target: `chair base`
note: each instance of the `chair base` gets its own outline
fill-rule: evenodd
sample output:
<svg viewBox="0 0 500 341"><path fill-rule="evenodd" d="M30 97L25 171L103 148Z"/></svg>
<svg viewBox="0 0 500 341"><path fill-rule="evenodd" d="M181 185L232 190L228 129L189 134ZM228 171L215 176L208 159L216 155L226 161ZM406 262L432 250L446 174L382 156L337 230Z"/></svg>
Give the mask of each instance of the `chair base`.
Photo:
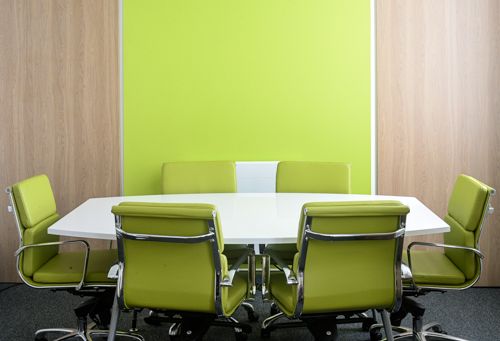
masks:
<svg viewBox="0 0 500 341"><path fill-rule="evenodd" d="M261 325L261 338L269 338L273 330L284 328L307 327L316 340L326 341L337 340L337 325L340 324L356 323L363 322L363 330L367 330L376 320L367 316L365 313L356 313L344 315L343 314L315 315L305 315L300 317L300 319L293 319L286 316L274 305L271 306L271 316L264 320ZM285 317L289 320L285 322L279 322L277 321ZM344 316L344 318L337 319L340 316Z"/></svg>
<svg viewBox="0 0 500 341"><path fill-rule="evenodd" d="M412 328L397 326L391 326L392 331L399 333L393 337L393 340L410 340L412 341L439 340L468 341L464 339L448 335L444 331L439 323L431 323L424 325L422 323L425 310L422 304L407 296L403 297L403 305L401 308L402 313L400 312L396 312L394 321L399 324L406 314L409 313L412 315ZM383 325L372 325L370 329L370 340L375 341L384 340L380 331Z"/></svg>
<svg viewBox="0 0 500 341"><path fill-rule="evenodd" d="M35 341L48 341L49 339L45 337L46 334L59 333L65 334L53 340L54 341L60 341L79 338L84 341L91 341L94 339L91 337L106 337L110 333L106 330L97 330L91 329L83 330L77 329L55 328L51 328L49 329L44 329L38 330L35 334ZM144 341L144 339L141 335L129 333L122 332L118 332L115 334L121 338L126 338L138 341Z"/></svg>
<svg viewBox="0 0 500 341"><path fill-rule="evenodd" d="M160 325L163 323L172 323L169 329L169 335L171 340L200 340L210 326L228 327L234 329L235 336L236 340L247 340L247 334L251 333L252 329L250 325L238 321L232 317L217 317L216 315L184 312L162 311L151 311L150 316L145 318L145 322L151 325ZM244 302L242 305L247 312L251 321L258 321L258 314L256 314L254 308L251 304Z"/></svg>
<svg viewBox="0 0 500 341"><path fill-rule="evenodd" d="M429 331L425 331L417 332L415 336L412 330L408 332L404 333L394 336L394 340L405 340L412 341L416 340L421 341L434 341L434 340L438 341L442 340L463 341L467 341L467 340L460 338L444 334Z"/></svg>
<svg viewBox="0 0 500 341"><path fill-rule="evenodd" d="M35 334L35 341L49 341L44 335L51 333L61 333L64 334L53 341L60 341L72 339L80 339L86 341L91 341L93 336L99 336L103 337L108 335L110 332L99 328L106 328L110 321L110 315L109 311L111 306L113 295L113 290L106 290L102 292L90 292L94 295L84 301L73 309L77 318L78 327L76 329L60 328L40 329ZM122 338L129 338L133 340L141 341L145 340L140 335L118 331L115 333ZM95 322L88 324L87 319L88 317ZM76 292L74 294L80 295L80 293ZM93 329L98 325L98 329Z"/></svg>
<svg viewBox="0 0 500 341"><path fill-rule="evenodd" d="M164 312L159 311L155 311L151 310L149 316L144 318L144 320L147 324L157 326L164 322L171 322L170 318L166 316L160 316ZM259 314L255 310L254 306L248 302L242 302L241 307L247 312L248 321L252 322L256 322L259 318Z"/></svg>

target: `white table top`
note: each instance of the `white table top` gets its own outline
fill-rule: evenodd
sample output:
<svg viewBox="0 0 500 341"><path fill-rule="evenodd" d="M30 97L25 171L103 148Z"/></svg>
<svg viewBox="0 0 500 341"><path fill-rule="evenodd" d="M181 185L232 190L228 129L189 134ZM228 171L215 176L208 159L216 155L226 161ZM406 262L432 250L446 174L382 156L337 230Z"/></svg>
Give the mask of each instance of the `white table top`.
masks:
<svg viewBox="0 0 500 341"><path fill-rule="evenodd" d="M410 212L407 217L406 228L406 235L421 235L448 232L449 228L448 224L430 210L417 199L413 197L381 196L375 195L279 193L223 193L219 194L183 194L93 198L88 200L62 218L48 229L49 234L87 238L107 239L111 240L115 238L114 216L111 212L111 207L125 201L151 202L210 203L216 205L220 215L225 244L247 244L292 243L296 241L301 207L305 202L328 201L385 200L398 200L410 207Z"/></svg>

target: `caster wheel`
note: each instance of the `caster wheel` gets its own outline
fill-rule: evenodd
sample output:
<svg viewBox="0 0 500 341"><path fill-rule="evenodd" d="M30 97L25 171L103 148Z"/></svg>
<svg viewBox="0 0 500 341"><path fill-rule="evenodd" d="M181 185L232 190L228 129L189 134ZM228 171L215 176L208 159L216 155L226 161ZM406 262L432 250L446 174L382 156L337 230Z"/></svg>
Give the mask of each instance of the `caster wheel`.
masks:
<svg viewBox="0 0 500 341"><path fill-rule="evenodd" d="M435 325L437 326L433 326L430 328L433 332L441 334L447 334L447 332L443 330L443 328L439 325Z"/></svg>
<svg viewBox="0 0 500 341"><path fill-rule="evenodd" d="M363 321L362 324L362 330L366 332L369 331L371 326L376 323L376 322L372 320L367 320L369 321Z"/></svg>
<svg viewBox="0 0 500 341"><path fill-rule="evenodd" d="M255 322L259 320L259 315L257 313L253 312L249 313L248 314L248 320L251 322Z"/></svg>
<svg viewBox="0 0 500 341"><path fill-rule="evenodd" d="M249 336L245 333L241 332L237 332L236 334L235 332L235 340L238 341L247 341L248 337Z"/></svg>
<svg viewBox="0 0 500 341"><path fill-rule="evenodd" d="M383 339L381 331L377 329L372 329L374 330L370 330L370 341L379 341Z"/></svg>
<svg viewBox="0 0 500 341"><path fill-rule="evenodd" d="M155 316L153 315L151 316L145 317L144 320L146 324L154 326L160 326L161 324L161 320Z"/></svg>
<svg viewBox="0 0 500 341"><path fill-rule="evenodd" d="M266 339L270 338L271 334L270 331L269 331L262 329L261 330L261 338Z"/></svg>
<svg viewBox="0 0 500 341"><path fill-rule="evenodd" d="M280 311L276 304L273 303L271 306L270 310L270 314L271 316L276 314L280 312Z"/></svg>

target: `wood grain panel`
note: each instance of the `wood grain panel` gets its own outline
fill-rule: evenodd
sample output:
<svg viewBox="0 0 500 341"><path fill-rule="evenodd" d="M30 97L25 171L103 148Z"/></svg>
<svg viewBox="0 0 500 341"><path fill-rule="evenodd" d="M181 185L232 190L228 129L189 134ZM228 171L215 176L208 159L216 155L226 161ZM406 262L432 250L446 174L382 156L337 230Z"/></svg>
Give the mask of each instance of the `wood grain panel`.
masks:
<svg viewBox="0 0 500 341"><path fill-rule="evenodd" d="M377 4L377 84L378 193L383 194L408 195L417 197L440 215L444 215L455 178L461 172L475 177L500 190L500 2L493 0L434 1L430 0L414 1L379 0ZM500 241L500 202L497 194L493 201L497 211L489 220L481 239L481 248L486 255L485 267L479 285L500 286L500 249L496 246Z"/></svg>
<svg viewBox="0 0 500 341"><path fill-rule="evenodd" d="M1 189L24 178L45 172L51 180L60 213L66 213L90 197L117 195L120 189L119 92L118 39L118 1L86 0L0 0L0 185ZM18 245L17 234L12 216L6 212L7 195L0 195L0 256L2 260L0 268L0 282L18 280L15 270L13 254ZM104 246L106 242L93 242L93 246Z"/></svg>

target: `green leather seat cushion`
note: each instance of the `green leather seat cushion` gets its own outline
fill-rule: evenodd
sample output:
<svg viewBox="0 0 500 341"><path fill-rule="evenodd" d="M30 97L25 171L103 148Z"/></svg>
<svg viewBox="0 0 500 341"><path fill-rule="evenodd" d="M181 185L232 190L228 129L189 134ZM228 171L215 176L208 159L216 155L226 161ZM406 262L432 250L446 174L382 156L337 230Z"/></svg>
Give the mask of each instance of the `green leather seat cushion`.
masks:
<svg viewBox="0 0 500 341"><path fill-rule="evenodd" d="M296 295L296 285L287 285L286 278L283 272L275 272L271 273L270 286L269 290L275 301L284 314L288 316L293 316L295 307Z"/></svg>
<svg viewBox="0 0 500 341"><path fill-rule="evenodd" d="M81 280L83 269L83 265L85 254L84 252L64 252L56 255L38 269L33 275L33 280L40 284L64 284L77 283ZM107 275L111 266L117 262L117 255L116 248L112 250L91 250L88 263L87 274L85 282L94 283L111 283L115 280L108 279Z"/></svg>
<svg viewBox="0 0 500 341"><path fill-rule="evenodd" d="M238 308L241 303L245 298L247 293L247 272L237 272L233 279L233 285L227 288L223 288L223 298L222 300L224 312L225 315L228 316L232 315L234 311Z"/></svg>
<svg viewBox="0 0 500 341"><path fill-rule="evenodd" d="M440 252L424 250L417 250L413 249L411 252L412 270L413 279L417 285L427 286L454 285L459 285L465 283L465 276L445 254ZM407 254L403 252L403 262L408 264Z"/></svg>

